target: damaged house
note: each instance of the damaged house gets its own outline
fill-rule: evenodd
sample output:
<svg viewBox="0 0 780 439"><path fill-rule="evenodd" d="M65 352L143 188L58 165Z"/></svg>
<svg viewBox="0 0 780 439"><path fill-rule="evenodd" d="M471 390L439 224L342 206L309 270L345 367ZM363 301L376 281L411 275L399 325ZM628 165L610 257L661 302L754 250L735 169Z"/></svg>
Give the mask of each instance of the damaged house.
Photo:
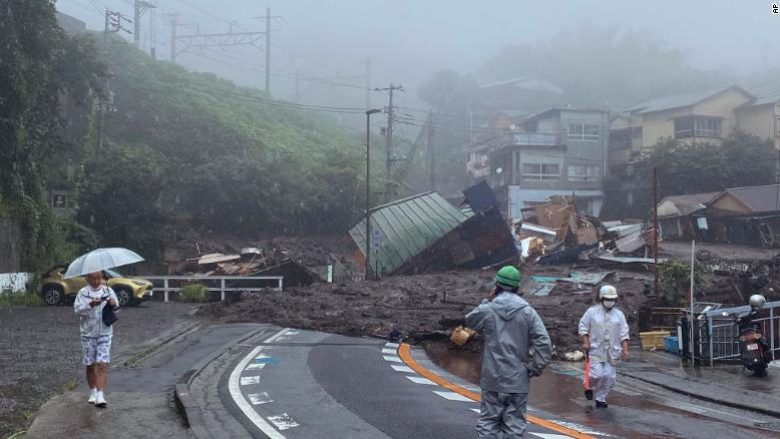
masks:
<svg viewBox="0 0 780 439"><path fill-rule="evenodd" d="M436 192L428 192L373 208L370 213L371 271L378 275L410 274L442 271L454 268L474 269L504 263L515 263L518 257L514 241L495 201L495 197L484 182L464 191L467 201L462 208L456 208ZM366 217L351 228L349 233L356 247L355 256L359 263L364 263L366 242Z"/></svg>
<svg viewBox="0 0 780 439"><path fill-rule="evenodd" d="M695 240L700 241L747 245L767 248L780 246L780 184L731 188L719 193L708 193L666 197L658 204L658 212L661 234L664 239Z"/></svg>

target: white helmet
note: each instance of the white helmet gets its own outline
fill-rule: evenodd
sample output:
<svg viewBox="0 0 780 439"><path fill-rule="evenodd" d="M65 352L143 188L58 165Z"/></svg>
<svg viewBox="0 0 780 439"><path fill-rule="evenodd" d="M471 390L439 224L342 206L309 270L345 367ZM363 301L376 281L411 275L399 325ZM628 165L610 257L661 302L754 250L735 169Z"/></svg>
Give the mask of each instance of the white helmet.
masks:
<svg viewBox="0 0 780 439"><path fill-rule="evenodd" d="M599 300L607 299L610 300L615 300L619 297L616 288L611 285L605 285L600 288L599 293Z"/></svg>
<svg viewBox="0 0 780 439"><path fill-rule="evenodd" d="M752 309L754 309L759 310L763 308L766 302L766 300L764 296L760 294L753 294L749 299L749 303Z"/></svg>

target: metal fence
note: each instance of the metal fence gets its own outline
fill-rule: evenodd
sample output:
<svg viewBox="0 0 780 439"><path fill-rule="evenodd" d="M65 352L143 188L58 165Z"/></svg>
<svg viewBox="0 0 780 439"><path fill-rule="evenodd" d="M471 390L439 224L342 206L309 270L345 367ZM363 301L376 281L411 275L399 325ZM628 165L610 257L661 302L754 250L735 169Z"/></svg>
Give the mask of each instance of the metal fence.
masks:
<svg viewBox="0 0 780 439"><path fill-rule="evenodd" d="M165 302L169 302L169 294L172 292L178 293L185 286L192 283L198 283L203 285L211 292L220 292L221 301L224 301L227 292L256 292L269 288L269 284L274 289L281 291L283 288L283 276L155 276L138 276L144 279L150 280L154 285L152 291L152 297L156 293L163 293Z"/></svg>
<svg viewBox="0 0 780 439"><path fill-rule="evenodd" d="M699 353L708 358L711 366L717 360L733 359L740 357L739 328L734 318L739 314L749 312L750 306L740 306L742 307L723 308L704 313L704 319L697 320L698 342ZM780 356L780 301L767 303L763 310L759 312L759 316L753 321L758 323L769 344L773 362ZM722 312L727 312L730 316L723 316Z"/></svg>

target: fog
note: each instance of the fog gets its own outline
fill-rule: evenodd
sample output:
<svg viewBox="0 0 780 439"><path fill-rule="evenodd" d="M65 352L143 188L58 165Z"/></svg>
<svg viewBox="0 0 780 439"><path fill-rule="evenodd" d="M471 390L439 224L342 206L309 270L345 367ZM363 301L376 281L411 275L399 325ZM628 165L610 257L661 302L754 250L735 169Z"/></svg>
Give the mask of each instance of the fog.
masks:
<svg viewBox="0 0 780 439"><path fill-rule="evenodd" d="M260 2L253 0L156 0L155 36L158 58L168 58L171 27L166 14L179 13L181 23L197 23L201 32L227 32L230 21L237 21L236 31L264 31L265 21L252 19L264 15L268 6L274 14L272 40L272 94L279 99L296 99L295 71L303 78L298 84L298 100L305 103L334 104L361 107L365 105L365 59L371 58L371 87L385 87L391 83L404 85L408 92L399 95L400 105L423 106L417 95L417 86L437 70L448 69L463 73L477 72L482 63L508 45L546 41L563 32L575 30L584 24L620 32L632 31L662 41L665 48L682 50L686 62L693 68L722 71L732 75L744 75L778 65L780 47L775 43L780 33L780 15L772 15L770 1L673 1L635 2L620 0L597 0L553 3L510 0L479 2L432 0L363 1L275 0ZM256 48L192 49L178 57L178 63L193 69L213 72L244 85L264 88L265 52ZM132 0L59 0L56 5L60 11L86 21L90 29L103 29L103 6L132 16ZM147 51L150 45L149 20L147 15L143 20L141 38ZM386 102L386 95L372 92L372 106ZM194 33L194 27L179 27L179 33ZM310 80L325 77L329 82Z"/></svg>

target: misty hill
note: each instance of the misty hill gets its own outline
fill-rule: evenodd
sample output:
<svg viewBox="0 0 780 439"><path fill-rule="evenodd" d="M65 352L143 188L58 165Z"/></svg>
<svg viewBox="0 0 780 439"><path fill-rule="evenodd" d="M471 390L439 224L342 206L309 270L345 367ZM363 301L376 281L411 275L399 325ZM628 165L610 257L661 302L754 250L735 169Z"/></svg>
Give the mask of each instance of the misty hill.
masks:
<svg viewBox="0 0 780 439"><path fill-rule="evenodd" d="M86 162L83 183L79 191L78 221L97 230L106 245L115 244L155 250L188 230L249 235L343 232L354 219L354 207L364 189L358 179L364 168L361 141L338 126L333 118L317 109L305 109L269 98L264 92L240 87L213 74L195 73L165 61L157 61L117 38L109 43L106 59L112 73L108 88L113 92L112 103L105 119L105 146Z"/></svg>

